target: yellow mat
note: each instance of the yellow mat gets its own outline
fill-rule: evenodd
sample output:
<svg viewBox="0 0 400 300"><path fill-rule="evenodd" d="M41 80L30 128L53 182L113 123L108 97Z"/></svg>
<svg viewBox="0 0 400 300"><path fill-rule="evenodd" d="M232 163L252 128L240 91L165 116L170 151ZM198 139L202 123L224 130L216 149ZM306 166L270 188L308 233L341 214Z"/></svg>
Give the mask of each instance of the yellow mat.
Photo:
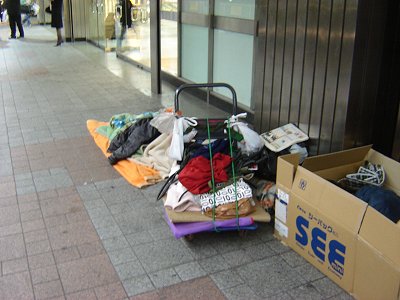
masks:
<svg viewBox="0 0 400 300"><path fill-rule="evenodd" d="M146 186L157 183L163 179L159 176L159 172L149 167L127 160L122 160L113 166L116 170L119 173L130 183L136 187L140 188ZM94 140L96 144L102 151L106 157L110 156L111 154L106 152L109 145L109 140L95 131L100 126L108 125L108 122L102 122L94 120L87 120L87 127Z"/></svg>

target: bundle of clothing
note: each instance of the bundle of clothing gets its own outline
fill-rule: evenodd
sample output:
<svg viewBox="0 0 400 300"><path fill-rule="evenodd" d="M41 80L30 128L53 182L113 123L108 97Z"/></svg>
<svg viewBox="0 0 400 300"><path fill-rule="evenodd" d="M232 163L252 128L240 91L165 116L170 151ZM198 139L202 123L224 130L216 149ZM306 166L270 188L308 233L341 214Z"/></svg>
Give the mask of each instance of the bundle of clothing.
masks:
<svg viewBox="0 0 400 300"><path fill-rule="evenodd" d="M171 142L171 136L161 132L155 127L150 124L153 119L160 112L144 112L139 114L131 114L125 113L112 116L107 125L98 127L96 130L99 134L108 138L110 142L107 151L112 154L108 158L109 164L114 165L120 161L125 159L132 160L138 163L149 166L159 171L161 178L167 178L174 161L168 157L168 152Z"/></svg>
<svg viewBox="0 0 400 300"><path fill-rule="evenodd" d="M261 137L242 120L246 119L246 114L235 115L226 120L218 119L200 119L185 117L177 114L170 109L164 109L156 112L145 112L138 114L131 114L125 113L112 116L107 125L98 127L96 131L110 140L107 151L112 154L107 158L112 166L125 159L151 167L160 172L160 176L167 179L159 194L158 199L165 197L165 206L177 212L190 211L199 211L207 215L225 219L248 215L254 211L255 206L254 198L258 198L266 209L273 207L273 188L266 193L265 180L275 180L278 155L296 152L304 154L305 146L296 144L278 154L266 148Z"/></svg>
<svg viewBox="0 0 400 300"><path fill-rule="evenodd" d="M264 208L268 211L273 205L274 195L272 202L268 202L264 194L266 181L259 178L269 178L275 180L278 156L283 154L290 153L289 149L280 153L276 153L267 149L259 134L242 121L247 114L240 114L225 120L197 120L182 118L175 121L174 125L168 124L173 131L173 136L169 155L178 162L158 196L159 200L166 194L165 207L177 212L190 211L200 211L207 216L225 219L245 216L255 211L255 199L261 200ZM293 145L293 152L304 148L298 145ZM269 192L275 191L273 187Z"/></svg>
<svg viewBox="0 0 400 300"><path fill-rule="evenodd" d="M304 151L304 146L295 145L278 153L268 150L260 136L245 123L246 114L239 114L226 120L216 119L200 119L185 117L177 114L171 109L163 109L156 112L145 112L138 114L132 114L124 113L112 116L107 125L98 127L96 131L110 140L107 151L109 153L108 160L112 166L125 159L135 163L151 167L159 172L161 178L169 178L159 193L158 200L166 195L165 206L177 212L190 211L200 211L207 215L216 215L220 218L232 218L238 215L247 215L254 211L253 190L256 190L256 196L264 205L267 210L273 207L273 197L270 189L269 197L265 198L265 180L275 180L277 159L282 154Z"/></svg>
<svg viewBox="0 0 400 300"><path fill-rule="evenodd" d="M385 177L385 172L383 166L366 161L363 165L358 168L357 172L348 174L337 182L333 181L338 186L353 194L357 197L365 202L370 206L374 208L386 217L395 223L400 222L400 197L394 192L384 187Z"/></svg>

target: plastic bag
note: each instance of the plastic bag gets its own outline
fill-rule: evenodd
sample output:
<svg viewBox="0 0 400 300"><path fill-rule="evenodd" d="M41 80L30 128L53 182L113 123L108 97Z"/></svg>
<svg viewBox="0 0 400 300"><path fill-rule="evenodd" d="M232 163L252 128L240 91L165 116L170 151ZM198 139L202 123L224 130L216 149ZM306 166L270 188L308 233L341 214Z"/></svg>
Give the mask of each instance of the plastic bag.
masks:
<svg viewBox="0 0 400 300"><path fill-rule="evenodd" d="M40 8L40 7L37 3L33 3L35 4L32 4L31 11L32 9L33 16L37 16L39 12Z"/></svg>
<svg viewBox="0 0 400 300"><path fill-rule="evenodd" d="M174 126L172 134L172 139L170 148L168 154L170 158L174 160L181 161L182 159L184 148L184 133L186 129L190 126L196 126L197 124L196 120L192 118L181 117L183 118L176 119L174 122Z"/></svg>
<svg viewBox="0 0 400 300"><path fill-rule="evenodd" d="M289 152L293 154L294 153L298 153L300 156L299 160L300 160L299 162L301 165L308 156L308 152L306 147L302 147L298 144L295 144L290 147Z"/></svg>
<svg viewBox="0 0 400 300"><path fill-rule="evenodd" d="M264 147L264 144L258 133L248 127L249 126L245 123L238 120L242 118L246 118L247 114L244 113L233 116L229 119L229 124L234 130L238 132L243 136L243 140L238 143L238 147L243 154L250 155L257 153Z"/></svg>
<svg viewBox="0 0 400 300"><path fill-rule="evenodd" d="M175 114L172 112L162 111L164 112L161 112L151 120L150 124L154 127L158 129L161 133L167 133L169 134L173 132L174 127L174 123L176 119Z"/></svg>

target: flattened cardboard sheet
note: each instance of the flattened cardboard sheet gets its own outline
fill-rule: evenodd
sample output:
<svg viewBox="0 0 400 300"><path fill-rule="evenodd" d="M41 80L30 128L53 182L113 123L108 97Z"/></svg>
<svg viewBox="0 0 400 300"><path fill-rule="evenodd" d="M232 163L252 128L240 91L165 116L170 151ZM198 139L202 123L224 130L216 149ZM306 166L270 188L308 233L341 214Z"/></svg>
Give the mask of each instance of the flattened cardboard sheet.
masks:
<svg viewBox="0 0 400 300"><path fill-rule="evenodd" d="M168 209L165 209L167 215L170 220L174 223L191 222L212 221L212 218L208 217L204 215L200 212L176 212L172 210ZM267 222L267 223L271 221L271 217L268 212L265 211L261 206L257 205L256 206L256 211L251 214L246 216L247 217L251 217L256 222Z"/></svg>

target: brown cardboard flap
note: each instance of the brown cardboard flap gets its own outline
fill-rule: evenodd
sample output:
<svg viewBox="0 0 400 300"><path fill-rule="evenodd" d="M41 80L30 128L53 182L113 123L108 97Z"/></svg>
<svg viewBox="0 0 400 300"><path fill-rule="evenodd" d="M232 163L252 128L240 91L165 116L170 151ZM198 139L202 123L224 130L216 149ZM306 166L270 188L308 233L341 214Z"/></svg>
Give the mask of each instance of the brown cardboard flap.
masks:
<svg viewBox="0 0 400 300"><path fill-rule="evenodd" d="M278 157L276 182L290 189L291 188L296 170L299 163L299 158L300 158L299 154L287 154L289 155L285 155Z"/></svg>
<svg viewBox="0 0 400 300"><path fill-rule="evenodd" d="M307 200L292 193L288 208L288 219L287 223L288 231L288 237L285 241L292 249L298 253L313 265L337 284L350 293L353 285L353 277L356 251L357 235L344 228L343 224L322 212ZM340 274L333 268L327 256L330 251L336 252L336 250L330 249L329 246L334 239L346 247L344 265L342 269L344 272ZM322 251L327 255L325 261L321 261L316 255L315 249L312 243L312 239L319 239L325 246ZM323 240L313 236L313 231L318 228L326 234ZM299 218L303 218L307 225L303 232L298 230L298 224ZM306 245L303 244L296 238L299 234L307 239Z"/></svg>
<svg viewBox="0 0 400 300"><path fill-rule="evenodd" d="M400 267L400 227L385 217L380 213L373 208L372 207L368 207L364 218L361 227L359 235L368 243L384 256L389 259Z"/></svg>
<svg viewBox="0 0 400 300"><path fill-rule="evenodd" d="M319 203L318 209L325 214L340 224L345 228L351 232L357 234L360 228L365 212L367 208L367 203L364 202L338 187L333 184L326 182L322 189L321 200Z"/></svg>
<svg viewBox="0 0 400 300"><path fill-rule="evenodd" d="M385 181L384 185L395 192L400 196L400 163L392 159L387 157L372 149L371 149L368 154L366 159L374 163L383 165L385 172Z"/></svg>
<svg viewBox="0 0 400 300"><path fill-rule="evenodd" d="M169 209L165 209L166 212L169 219L174 223L191 222L211 221L214 220L210 217L205 216L205 215L200 212L176 212L172 210ZM259 222L269 222L271 221L271 217L268 212L265 211L260 205L256 205L256 211L245 217L252 217L254 221Z"/></svg>
<svg viewBox="0 0 400 300"><path fill-rule="evenodd" d="M386 299L397 299L400 291L400 269L392 264L392 263L381 256L362 239L360 237L357 246L357 252L355 270L353 295L357 299L367 300Z"/></svg>
<svg viewBox="0 0 400 300"><path fill-rule="evenodd" d="M371 147L371 145L361 147L342 151L308 158L303 162L302 166L307 169L314 172L320 170L326 169L330 169L338 166L339 165L346 165L358 162L363 161Z"/></svg>
<svg viewBox="0 0 400 300"><path fill-rule="evenodd" d="M296 195L305 201L317 207L321 198L321 196L326 180L303 168L303 167L299 166L297 170L295 178L292 187L292 193Z"/></svg>
<svg viewBox="0 0 400 300"><path fill-rule="evenodd" d="M329 169L319 170L314 173L328 180L332 180L337 181L341 179L346 177L347 174L355 173L363 162L364 161L360 162L353 163L348 165L343 165Z"/></svg>

